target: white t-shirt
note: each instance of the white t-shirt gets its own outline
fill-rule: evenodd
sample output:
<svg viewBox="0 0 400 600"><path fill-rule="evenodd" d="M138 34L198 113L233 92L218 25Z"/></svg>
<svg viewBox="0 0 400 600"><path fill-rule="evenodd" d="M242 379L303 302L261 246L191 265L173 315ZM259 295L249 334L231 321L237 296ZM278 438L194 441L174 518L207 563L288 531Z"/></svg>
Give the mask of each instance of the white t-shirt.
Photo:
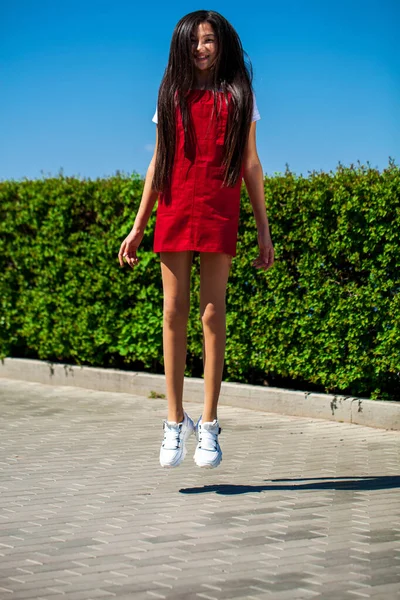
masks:
<svg viewBox="0 0 400 600"><path fill-rule="evenodd" d="M256 98L254 92L253 93L253 110L252 121L256 121L261 119L261 118L256 102ZM158 112L156 107L156 111L152 119L153 122L157 124L158 122Z"/></svg>

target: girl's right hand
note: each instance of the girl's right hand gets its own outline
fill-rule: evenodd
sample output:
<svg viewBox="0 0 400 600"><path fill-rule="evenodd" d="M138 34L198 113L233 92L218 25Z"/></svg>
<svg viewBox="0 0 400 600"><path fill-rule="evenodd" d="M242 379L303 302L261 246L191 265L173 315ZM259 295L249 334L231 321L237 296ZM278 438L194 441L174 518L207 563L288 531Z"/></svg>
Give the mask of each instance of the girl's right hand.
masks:
<svg viewBox="0 0 400 600"><path fill-rule="evenodd" d="M136 254L136 252L143 238L144 232L137 231L134 227L129 234L122 243L119 252L118 257L120 266L124 266L123 258L125 259L128 265L132 268L138 264L139 260Z"/></svg>

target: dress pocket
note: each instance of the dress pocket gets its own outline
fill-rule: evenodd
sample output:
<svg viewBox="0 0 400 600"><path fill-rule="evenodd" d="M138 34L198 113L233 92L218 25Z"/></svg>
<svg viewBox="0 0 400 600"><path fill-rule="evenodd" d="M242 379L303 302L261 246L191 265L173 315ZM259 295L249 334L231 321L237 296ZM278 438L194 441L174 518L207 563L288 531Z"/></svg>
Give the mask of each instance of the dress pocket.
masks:
<svg viewBox="0 0 400 600"><path fill-rule="evenodd" d="M224 168L221 166L216 166L208 164L206 168L206 178L204 184L204 204L211 214L224 219L230 219L238 215L240 204L240 186L230 187L223 186L224 174Z"/></svg>

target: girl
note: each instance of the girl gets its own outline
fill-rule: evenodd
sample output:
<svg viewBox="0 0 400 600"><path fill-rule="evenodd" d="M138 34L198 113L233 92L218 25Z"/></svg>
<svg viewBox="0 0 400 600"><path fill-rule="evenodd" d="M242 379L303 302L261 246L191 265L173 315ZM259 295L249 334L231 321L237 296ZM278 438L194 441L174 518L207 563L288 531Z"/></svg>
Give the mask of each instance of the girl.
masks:
<svg viewBox="0 0 400 600"><path fill-rule="evenodd" d="M121 267L126 262L132 269L138 263L137 250L142 240L145 228L157 198L158 203L154 236L154 251L159 252L163 287L163 346L169 417L163 422L164 436L160 452L160 464L164 467L178 467L186 455L186 440L194 432L198 441L194 456L195 463L200 467L215 468L223 458L217 435L221 432L217 418L217 407L223 371L226 336L225 301L227 283L232 260L236 253L242 177L248 191L257 225L259 253L252 266L266 270L274 264L274 253L265 206L263 173L256 147L256 121L260 118L252 88L252 67L245 65L243 48L235 30L223 16L214 11L199 10L184 16L177 24L173 32L168 63L159 91L157 109L152 121L157 122L155 151L147 172L141 203L132 230L122 243L118 254ZM204 410L196 425L183 409L182 401L186 355L187 324L190 304L190 275L194 252L200 253L200 311L203 330Z"/></svg>

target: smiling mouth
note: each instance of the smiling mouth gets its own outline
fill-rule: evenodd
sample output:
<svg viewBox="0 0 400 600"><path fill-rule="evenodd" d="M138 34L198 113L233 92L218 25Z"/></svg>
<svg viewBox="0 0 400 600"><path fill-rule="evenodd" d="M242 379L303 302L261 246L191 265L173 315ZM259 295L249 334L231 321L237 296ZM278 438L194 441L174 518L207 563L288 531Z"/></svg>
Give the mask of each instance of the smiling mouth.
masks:
<svg viewBox="0 0 400 600"><path fill-rule="evenodd" d="M206 60L210 57L208 56L196 56L195 59L198 60L203 61L201 60Z"/></svg>

